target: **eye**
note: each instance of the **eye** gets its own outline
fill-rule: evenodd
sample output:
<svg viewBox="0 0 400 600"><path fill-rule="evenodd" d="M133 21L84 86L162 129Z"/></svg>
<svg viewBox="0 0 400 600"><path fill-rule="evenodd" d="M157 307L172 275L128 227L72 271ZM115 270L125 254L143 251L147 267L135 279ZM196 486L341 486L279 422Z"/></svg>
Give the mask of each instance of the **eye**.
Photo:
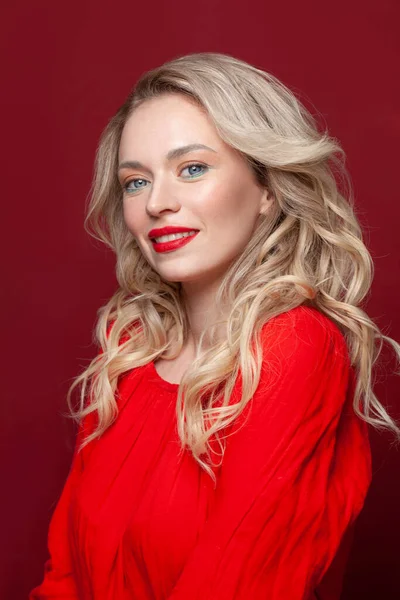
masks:
<svg viewBox="0 0 400 600"><path fill-rule="evenodd" d="M137 191L147 186L142 185L143 183L147 181L147 180L140 178L136 178L138 179L132 179L124 183L122 187L125 192L128 192ZM140 185L136 186L134 185L133 188L129 189L128 186L132 185L130 184L135 184L137 183Z"/></svg>
<svg viewBox="0 0 400 600"><path fill-rule="evenodd" d="M189 175L184 177L184 179L192 179L198 177L202 175L207 171L208 171L209 167L201 163L192 163L188 165L181 169L180 174L189 169ZM146 187L145 183L149 183L145 179L141 178L133 178L124 183L122 186L123 191L127 193L134 193ZM132 185L132 187L128 187Z"/></svg>
<svg viewBox="0 0 400 600"><path fill-rule="evenodd" d="M182 169L181 173L186 170L189 169L189 178L192 178L197 177L203 174L209 169L206 165L199 163L191 163ZM193 171L193 169L200 169L200 171Z"/></svg>

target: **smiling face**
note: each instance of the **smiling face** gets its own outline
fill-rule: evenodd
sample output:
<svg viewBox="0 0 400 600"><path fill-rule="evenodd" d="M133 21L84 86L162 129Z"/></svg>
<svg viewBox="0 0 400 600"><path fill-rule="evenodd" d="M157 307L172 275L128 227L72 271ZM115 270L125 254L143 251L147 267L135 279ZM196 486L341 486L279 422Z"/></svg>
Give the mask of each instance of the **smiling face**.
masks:
<svg viewBox="0 0 400 600"><path fill-rule="evenodd" d="M172 282L200 282L209 283L220 279L234 259L241 254L253 233L259 213L267 211L272 201L266 189L259 186L253 171L244 158L221 139L207 114L193 102L182 95L168 94L145 102L134 110L124 126L119 149L119 178L123 191L123 210L125 222L148 262L164 280ZM200 231L191 241L171 251L158 253L148 235L150 230L166 226L185 227ZM177 150L193 144L205 146L187 151Z"/></svg>

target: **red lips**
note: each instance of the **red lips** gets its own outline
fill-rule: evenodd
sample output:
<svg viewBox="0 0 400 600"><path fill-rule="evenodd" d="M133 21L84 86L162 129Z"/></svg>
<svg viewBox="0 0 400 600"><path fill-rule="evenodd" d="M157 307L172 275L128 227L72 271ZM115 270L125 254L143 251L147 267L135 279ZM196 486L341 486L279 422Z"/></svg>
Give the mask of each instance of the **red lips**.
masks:
<svg viewBox="0 0 400 600"><path fill-rule="evenodd" d="M167 235L177 233L195 231L199 231L197 230L198 229L179 226L165 226L167 227L160 228L156 228L149 231L148 236L150 238L160 237L164 235Z"/></svg>
<svg viewBox="0 0 400 600"><path fill-rule="evenodd" d="M169 252L176 250L189 243L198 235L199 231L191 235L183 237L173 240L166 242L158 242L158 243L154 240L152 240L153 249L158 253L162 253Z"/></svg>

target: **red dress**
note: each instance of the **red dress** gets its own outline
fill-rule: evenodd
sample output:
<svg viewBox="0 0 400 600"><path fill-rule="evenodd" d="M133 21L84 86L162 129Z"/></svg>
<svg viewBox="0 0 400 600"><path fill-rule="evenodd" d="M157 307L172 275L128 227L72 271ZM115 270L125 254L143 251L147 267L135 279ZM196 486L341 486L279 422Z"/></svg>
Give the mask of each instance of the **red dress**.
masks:
<svg viewBox="0 0 400 600"><path fill-rule="evenodd" d="M262 330L264 364L258 389L235 425L242 424L227 439L222 467L216 470L216 490L210 476L201 469L188 451L179 457L180 442L176 428L175 408L178 386L161 378L153 363L132 370L120 380L119 417L105 433L74 456L71 469L51 521L48 541L50 558L46 563L43 583L30 592L29 599L122 600L308 600L314 598L338 600L340 583L333 577L322 580L342 541L362 508L371 478L371 458L367 427L353 412L354 376L343 335L332 321L312 308L299 307L272 319ZM93 412L78 433L78 439L93 426ZM232 397L238 400L239 375Z"/></svg>

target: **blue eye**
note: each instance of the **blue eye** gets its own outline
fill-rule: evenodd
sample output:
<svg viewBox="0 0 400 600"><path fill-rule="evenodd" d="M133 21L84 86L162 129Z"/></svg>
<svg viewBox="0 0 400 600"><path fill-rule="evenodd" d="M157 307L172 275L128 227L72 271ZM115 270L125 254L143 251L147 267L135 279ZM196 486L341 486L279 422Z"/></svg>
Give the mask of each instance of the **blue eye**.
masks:
<svg viewBox="0 0 400 600"><path fill-rule="evenodd" d="M202 169L202 171L200 172L193 172L188 176L191 178L196 177L203 174L203 173L209 168L204 165L199 163L193 163L189 165L188 165L182 169L182 172L187 169L191 169L195 167L198 168Z"/></svg>
<svg viewBox="0 0 400 600"><path fill-rule="evenodd" d="M141 189L146 186L140 185L140 187L134 187L134 190L131 190L127 187L131 184L141 183L146 182L146 180L141 178L137 178L139 179L132 179L127 182L123 185L123 190L127 192L136 191L140 190Z"/></svg>
<svg viewBox="0 0 400 600"><path fill-rule="evenodd" d="M148 183L146 179L140 178L135 178L137 179L132 179L126 182L122 187L124 192L130 193L134 193L147 186L142 183ZM204 174L208 169L206 165L199 163L193 163L188 165L181 170L181 174L184 170L196 168L197 169L201 168L201 171L193 172L189 173L189 176L183 177L186 179L192 179L200 176ZM129 186L133 183L133 188L129 189ZM138 184L138 186L135 185Z"/></svg>

